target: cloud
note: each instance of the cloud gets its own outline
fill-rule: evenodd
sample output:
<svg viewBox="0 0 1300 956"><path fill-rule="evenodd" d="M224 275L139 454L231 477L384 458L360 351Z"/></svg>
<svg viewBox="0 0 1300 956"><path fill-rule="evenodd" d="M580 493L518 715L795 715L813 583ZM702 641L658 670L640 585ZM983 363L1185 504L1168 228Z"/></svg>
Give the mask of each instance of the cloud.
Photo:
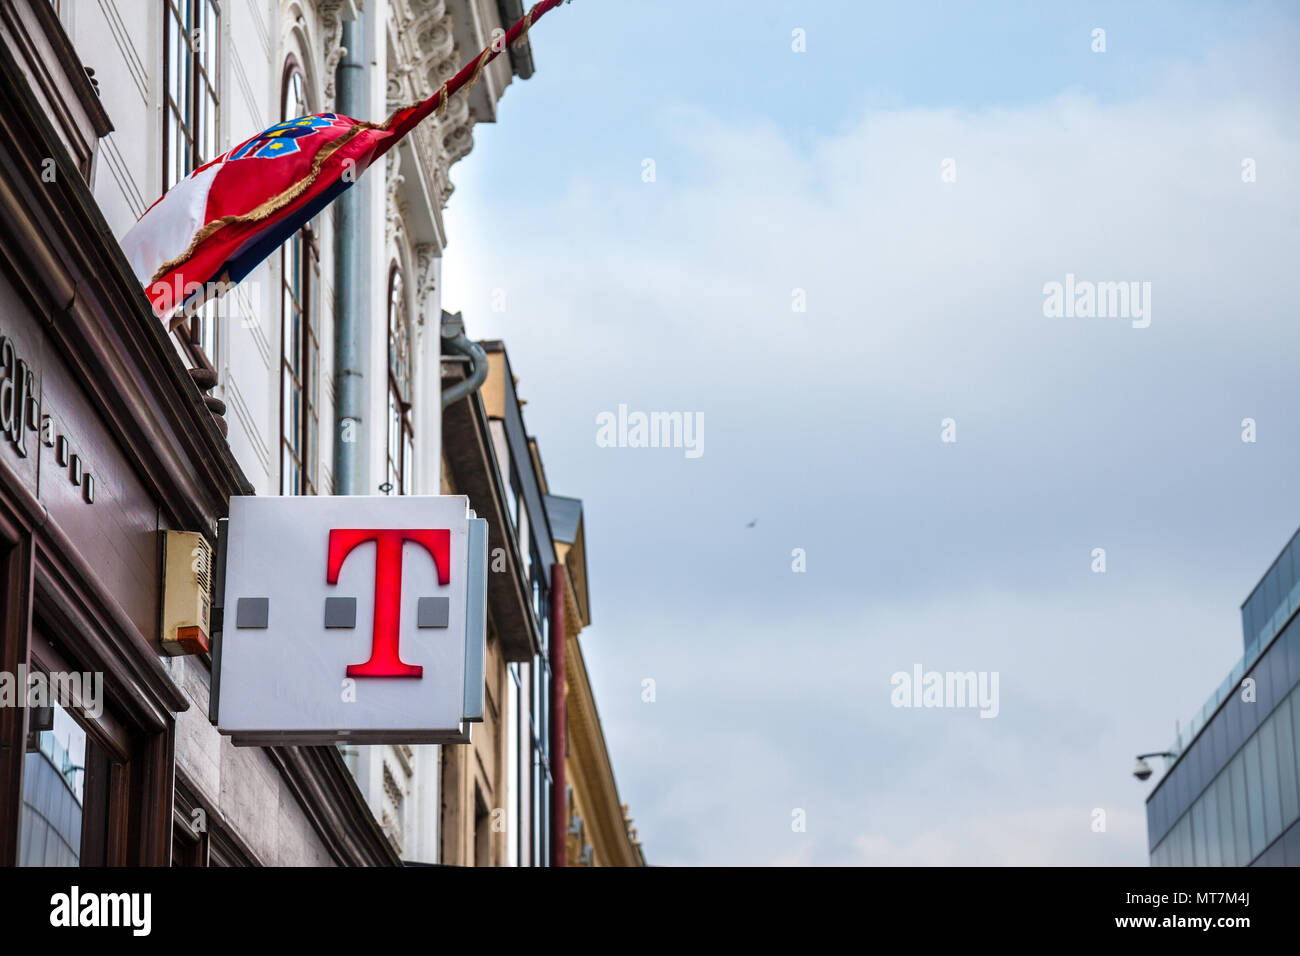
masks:
<svg viewBox="0 0 1300 956"><path fill-rule="evenodd" d="M883 834L867 833L853 841L858 864L873 866L1045 866L1116 865L1113 843L1131 843L1145 836L1145 816L1131 811L1106 814L1104 831L1093 831L1094 808L1083 806L1045 808L1027 812L974 820L955 833L946 828L925 830L896 843ZM1144 856L1126 861L1132 865L1145 865Z"/></svg>
<svg viewBox="0 0 1300 956"><path fill-rule="evenodd" d="M665 108L660 116L655 183L643 183L634 162L622 182L577 166L556 190L510 191L508 210L479 195L445 268L452 308L464 308L473 335L505 338L554 491L584 497L595 625L583 638L616 771L654 863L1145 863L1143 790L1127 776L1132 753L1167 745L1176 719L1195 711L1241 650L1236 607L1296 525L1292 477L1300 466L1293 248L1300 204L1294 86L1206 82L1225 73L1221 57L1209 67L1171 71L1152 93L1107 103L1074 91L1014 108L963 110L895 108L871 111L831 135L794 138L774 122L735 122L702 108ZM888 675L917 663L939 669L1001 671L1002 715L892 710ZM595 416L618 407L704 413L705 455L689 461L677 450L597 448ZM1043 317L1043 285L1066 277L1152 283L1152 323ZM1239 440L1243 417L1259 421L1258 444ZM1091 573L1092 548L1107 548L1107 574ZM1092 808L1107 809L1108 833L1090 831ZM940 442L940 421L956 419L958 443ZM639 701L642 678L656 678L658 701ZM808 833L790 830L793 809L808 811ZM794 547L807 550L807 573L790 570ZM1242 182L1242 158L1256 160L1258 181ZM507 291L507 311L491 312L492 289ZM956 160L957 181L941 181L943 159ZM807 312L792 310L796 289L806 293Z"/></svg>

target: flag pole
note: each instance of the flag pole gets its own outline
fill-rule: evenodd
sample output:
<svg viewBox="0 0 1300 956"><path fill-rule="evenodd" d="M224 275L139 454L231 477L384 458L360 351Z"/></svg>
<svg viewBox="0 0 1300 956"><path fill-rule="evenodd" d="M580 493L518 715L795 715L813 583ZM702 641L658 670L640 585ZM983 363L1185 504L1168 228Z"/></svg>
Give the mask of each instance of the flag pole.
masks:
<svg viewBox="0 0 1300 956"><path fill-rule="evenodd" d="M535 22L566 0L538 0L528 12L507 31L504 36L493 41L451 78L445 82L432 97L415 106L397 110L389 118L384 126L398 133L399 137L436 110L442 116L451 98L463 89L467 91L477 83L485 67L503 51L526 36Z"/></svg>

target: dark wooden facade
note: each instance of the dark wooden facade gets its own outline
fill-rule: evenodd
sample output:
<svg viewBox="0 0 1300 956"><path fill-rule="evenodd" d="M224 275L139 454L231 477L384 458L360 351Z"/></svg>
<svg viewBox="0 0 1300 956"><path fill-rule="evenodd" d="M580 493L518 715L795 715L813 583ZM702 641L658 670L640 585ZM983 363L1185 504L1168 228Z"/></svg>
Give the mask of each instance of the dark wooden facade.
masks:
<svg viewBox="0 0 1300 956"><path fill-rule="evenodd" d="M83 864L258 863L260 849L221 827L220 807L208 808L212 829L201 840L173 839L196 800L176 771L176 714L193 706L162 661L158 644L161 581L159 529L183 529L212 535L231 495L252 492L173 343L157 320L83 179L87 162L70 154L12 50L0 42L0 337L0 403L0 670L14 675L23 670L102 672L105 707L101 718L81 720L90 741L85 777L86 807L81 858ZM334 748L276 748L267 752L335 862L345 865L390 865L398 863ZM16 864L29 710L0 706L0 865Z"/></svg>

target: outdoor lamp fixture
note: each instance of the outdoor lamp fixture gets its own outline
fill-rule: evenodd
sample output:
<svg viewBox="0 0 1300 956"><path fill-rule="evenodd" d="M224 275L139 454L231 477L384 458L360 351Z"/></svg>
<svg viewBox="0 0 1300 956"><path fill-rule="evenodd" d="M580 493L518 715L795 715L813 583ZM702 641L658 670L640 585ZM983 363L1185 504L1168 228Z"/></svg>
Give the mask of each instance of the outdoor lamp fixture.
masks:
<svg viewBox="0 0 1300 956"><path fill-rule="evenodd" d="M1147 758L1154 757L1161 757L1169 759L1176 758L1177 754L1167 751L1163 752L1155 752L1143 754L1137 756L1133 774L1139 781L1146 781L1152 774L1152 769L1147 762Z"/></svg>

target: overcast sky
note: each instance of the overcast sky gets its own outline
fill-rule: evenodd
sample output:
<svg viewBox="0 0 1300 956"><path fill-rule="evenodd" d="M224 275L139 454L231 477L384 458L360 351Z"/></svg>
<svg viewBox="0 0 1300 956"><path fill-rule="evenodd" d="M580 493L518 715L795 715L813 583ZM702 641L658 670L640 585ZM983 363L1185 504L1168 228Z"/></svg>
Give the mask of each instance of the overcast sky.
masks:
<svg viewBox="0 0 1300 956"><path fill-rule="evenodd" d="M1144 786L1129 775L1135 752L1166 748L1242 653L1239 605L1300 522L1300 334L1296 262L1300 239L1300 30L1294 5L1200 3L986 5L575 0L534 29L535 77L508 89L496 125L475 127L476 149L454 169L443 305L463 310L472 336L505 340L554 491L584 499L594 625L581 636L617 777L652 864L1146 864ZM894 708L891 675L923 669L998 673L1000 710ZM597 415L619 408L703 415L703 451L598 446ZM1121 318L1044 317L1044 284L1075 281L1150 283L1149 327ZM1242 442L1242 419L1257 421L1257 442ZM1106 572L1094 573L1094 548L1105 548ZM1093 832L1094 809L1106 810L1106 832ZM956 442L941 441L943 420L954 420Z"/></svg>

